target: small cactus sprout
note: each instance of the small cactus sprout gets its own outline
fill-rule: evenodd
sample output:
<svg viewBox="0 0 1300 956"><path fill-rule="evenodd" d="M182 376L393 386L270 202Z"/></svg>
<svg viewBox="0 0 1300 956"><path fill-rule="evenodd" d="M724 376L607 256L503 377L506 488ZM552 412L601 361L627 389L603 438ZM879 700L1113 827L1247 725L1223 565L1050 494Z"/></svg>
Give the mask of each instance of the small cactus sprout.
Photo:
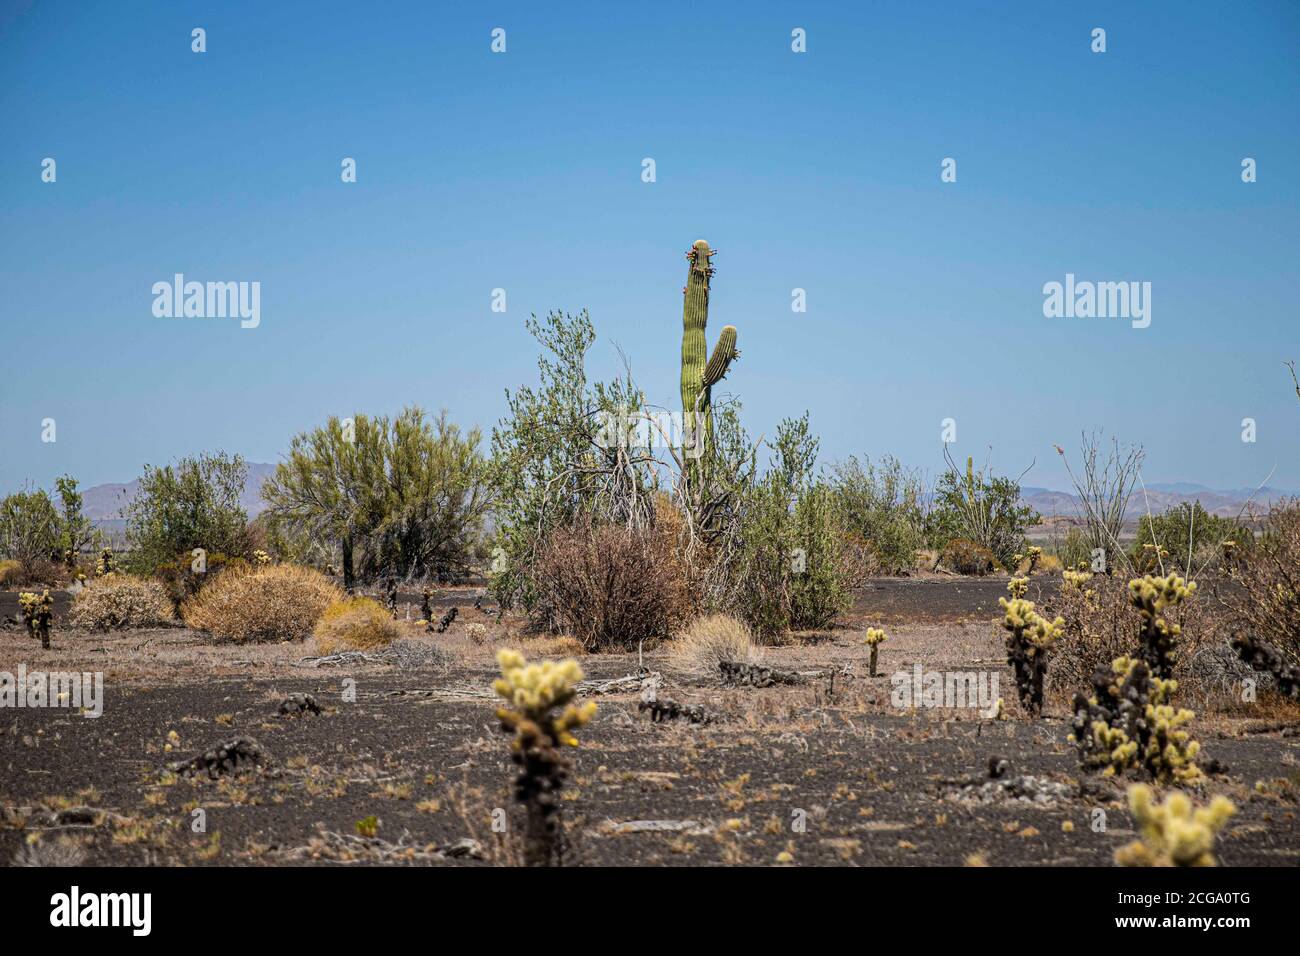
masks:
<svg viewBox="0 0 1300 956"><path fill-rule="evenodd" d="M877 664L878 646L887 639L884 630L879 628L867 628L863 643L867 644L870 648L869 661L869 673L871 677L877 677Z"/></svg>
<svg viewBox="0 0 1300 956"><path fill-rule="evenodd" d="M1205 807L1195 807L1186 794L1176 792L1169 794L1163 803L1155 804L1150 787L1140 784L1129 788L1128 795L1129 805L1139 829L1141 840L1118 849L1115 854L1116 863L1122 866L1165 867L1173 866L1204 867L1216 865L1213 848L1216 835L1236 812L1235 806L1227 797L1217 796Z"/></svg>
<svg viewBox="0 0 1300 956"><path fill-rule="evenodd" d="M1202 774L1195 762L1200 746L1183 727L1196 717L1193 711L1173 707L1169 702L1178 685L1176 681L1153 677L1146 661L1121 656L1108 667L1099 667L1093 677L1094 694L1086 699L1081 693L1075 696L1072 738L1079 750L1084 767L1103 768L1106 776L1120 775L1130 768L1140 768L1160 783L1182 783L1197 780Z"/></svg>
<svg viewBox="0 0 1300 956"><path fill-rule="evenodd" d="M271 557L266 551L258 549L253 552L254 563L260 567L270 565L272 561Z"/></svg>
<svg viewBox="0 0 1300 956"><path fill-rule="evenodd" d="M494 691L508 703L496 711L504 731L514 733L510 755L520 771L515 783L515 798L525 807L527 816L524 858L528 866L550 866L562 864L563 837L560 816L560 791L568 771L568 761L561 751L563 746L578 746L572 731L589 722L597 707L593 701L579 707L572 703L584 674L574 659L528 664L521 653L506 647L496 655L502 676L493 683Z"/></svg>
<svg viewBox="0 0 1300 956"><path fill-rule="evenodd" d="M106 547L102 549L96 571L96 576L106 576L113 573L115 569L114 554L111 547Z"/></svg>
<svg viewBox="0 0 1300 956"><path fill-rule="evenodd" d="M22 592L19 596L20 609L30 637L40 639L43 649L50 649L50 626L52 618L53 601L47 589L39 595L31 592Z"/></svg>
<svg viewBox="0 0 1300 956"><path fill-rule="evenodd" d="M1197 584L1187 582L1181 577L1172 574L1166 577L1153 577L1149 575L1130 581L1129 585L1131 602L1140 612L1143 624L1141 634L1141 656L1158 678L1165 680L1171 679L1176 656L1174 644L1180 633L1179 626L1165 621L1161 614L1168 608L1176 606L1194 595Z"/></svg>
<svg viewBox="0 0 1300 956"><path fill-rule="evenodd" d="M1058 617L1050 622L1036 612L1034 603L1023 598L1028 583L1026 578L1013 578L1007 587L1012 595L1011 601L1000 597L999 602L1005 613L1003 627L1008 632L1005 639L1009 662L1014 669L1019 697L1022 705L1033 715L1041 715L1043 702L1043 684L1047 669L1047 653L1064 632L1065 619Z"/></svg>

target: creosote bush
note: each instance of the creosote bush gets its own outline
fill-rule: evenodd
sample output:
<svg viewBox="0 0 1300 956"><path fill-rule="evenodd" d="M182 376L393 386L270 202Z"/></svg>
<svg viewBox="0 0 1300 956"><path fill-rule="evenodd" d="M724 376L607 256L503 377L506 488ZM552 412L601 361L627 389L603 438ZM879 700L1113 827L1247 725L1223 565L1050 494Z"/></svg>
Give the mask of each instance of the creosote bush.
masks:
<svg viewBox="0 0 1300 956"><path fill-rule="evenodd" d="M573 731L589 722L597 710L594 701L578 706L572 703L584 674L575 659L528 664L522 654L512 649L501 649L496 656L503 675L494 682L493 689L507 703L496 711L504 731L515 734L511 747L511 758L520 769L515 786L515 797L526 809L524 861L528 866L551 866L563 863L563 834L560 813L560 793L570 765L561 748L579 745Z"/></svg>
<svg viewBox="0 0 1300 956"><path fill-rule="evenodd" d="M399 637L399 629L388 611L376 601L361 596L337 601L330 605L315 624L313 632L319 654L328 655L348 650L369 651L386 647Z"/></svg>
<svg viewBox="0 0 1300 956"><path fill-rule="evenodd" d="M211 633L215 637L237 642L301 640L310 635L314 626L326 609L344 595L325 575L310 569L283 564L248 570L231 570L222 574L182 606L182 616L187 627Z"/></svg>
<svg viewBox="0 0 1300 956"><path fill-rule="evenodd" d="M153 580L112 572L88 581L74 597L68 622L71 626L105 631L115 629L168 625L174 622L173 606L161 584Z"/></svg>
<svg viewBox="0 0 1300 956"><path fill-rule="evenodd" d="M553 531L537 559L537 617L548 618L553 631L574 635L588 650L635 649L643 642L648 646L670 635L690 612L685 575L673 541L655 530L637 531L615 526L578 524L575 528Z"/></svg>
<svg viewBox="0 0 1300 956"><path fill-rule="evenodd" d="M1007 585L1012 599L1000 598L999 602L1005 613L1003 627L1008 632L1005 639L1009 662L1014 670L1020 702L1030 714L1041 715L1043 703L1043 684L1047 669L1047 654L1064 632L1065 621L1060 616L1050 621L1037 613L1034 603L1023 598L1028 586L1027 578L1015 578Z"/></svg>
<svg viewBox="0 0 1300 956"><path fill-rule="evenodd" d="M1283 694L1300 697L1300 501L1290 500L1273 507L1254 547L1232 560L1229 572L1240 590L1231 592L1228 599L1234 613L1232 645L1242 659L1255 669L1272 674Z"/></svg>
<svg viewBox="0 0 1300 956"><path fill-rule="evenodd" d="M716 677L719 672L719 664L724 661L752 663L760 659L762 651L756 647L748 627L737 618L722 614L714 614L697 618L671 641L667 649L672 668L678 672L698 677Z"/></svg>
<svg viewBox="0 0 1300 956"><path fill-rule="evenodd" d="M1187 795L1177 792L1169 794L1163 803L1155 804L1151 789L1144 785L1135 785L1128 790L1129 803L1142 839L1117 850L1114 858L1120 866L1158 867L1181 866L1203 867L1217 865L1213 852L1215 836L1236 812L1235 806L1226 797L1216 796L1207 807L1195 807Z"/></svg>

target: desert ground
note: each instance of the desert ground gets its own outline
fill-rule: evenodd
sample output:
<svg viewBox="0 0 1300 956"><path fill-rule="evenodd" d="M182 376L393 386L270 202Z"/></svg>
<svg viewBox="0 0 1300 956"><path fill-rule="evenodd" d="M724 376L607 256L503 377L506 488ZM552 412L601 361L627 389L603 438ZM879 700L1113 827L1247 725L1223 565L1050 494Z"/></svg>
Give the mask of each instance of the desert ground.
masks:
<svg viewBox="0 0 1300 956"><path fill-rule="evenodd" d="M802 634L788 645L766 648L762 664L799 675L800 684L723 688L717 678L675 674L663 650L580 656L598 715L581 732L564 798L567 863L627 865L1111 865L1114 850L1135 837L1121 784L1080 771L1069 733L1068 701L1050 698L1044 718L1033 720L1020 711L995 616L1006 578L878 579L856 592L854 608L832 631ZM319 661L311 641L257 646L220 644L180 627L100 633L54 628L52 650L42 651L18 624L15 593L0 595L0 670L102 671L104 712L98 719L55 708L0 710L0 862L171 865L371 864L480 866L518 862L511 765L490 689L496 647L509 643L531 656L570 652L551 639L522 636L522 621L475 609L476 589L440 591L436 611L456 606L460 614L444 635L416 627L388 654ZM1299 861L1300 715L1283 708L1266 716L1225 711L1197 721L1198 736L1212 768L1203 793L1228 795L1240 810L1217 840L1219 862L1232 866L1295 866ZM1006 711L996 720L973 710L892 707L890 675L920 663L924 668L998 672ZM238 738L255 741L263 762L231 773L183 772L168 768ZM649 677L658 699L702 707L706 722L652 719L640 705ZM861 634L867 623L888 627L876 678L869 677ZM310 696L321 712L280 713L294 694ZM401 594L398 619L418 617L418 595ZM466 628L475 622L487 626L480 644Z"/></svg>

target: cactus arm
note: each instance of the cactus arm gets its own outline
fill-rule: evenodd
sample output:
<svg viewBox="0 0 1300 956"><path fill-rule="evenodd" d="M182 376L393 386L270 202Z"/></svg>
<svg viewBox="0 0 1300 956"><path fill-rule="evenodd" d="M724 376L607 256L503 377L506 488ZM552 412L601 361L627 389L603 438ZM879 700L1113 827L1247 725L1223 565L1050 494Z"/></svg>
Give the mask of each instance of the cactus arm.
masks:
<svg viewBox="0 0 1300 956"><path fill-rule="evenodd" d="M725 376L732 361L739 353L736 347L737 332L735 326L727 325L723 329L703 375L703 386L707 388L715 384Z"/></svg>

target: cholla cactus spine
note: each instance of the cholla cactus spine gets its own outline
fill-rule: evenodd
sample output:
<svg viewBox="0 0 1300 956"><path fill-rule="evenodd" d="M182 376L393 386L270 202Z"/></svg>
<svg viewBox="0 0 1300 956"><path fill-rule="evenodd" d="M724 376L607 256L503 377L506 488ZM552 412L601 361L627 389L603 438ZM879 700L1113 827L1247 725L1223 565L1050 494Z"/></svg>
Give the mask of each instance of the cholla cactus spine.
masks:
<svg viewBox="0 0 1300 956"><path fill-rule="evenodd" d="M496 655L502 676L493 683L494 691L508 703L496 711L504 731L516 734L511 746L511 758L520 768L515 787L516 799L526 807L525 862L531 866L558 865L562 860L562 835L559 796L569 765L560 748L579 745L572 732L589 721L596 711L596 703L588 702L579 707L572 703L584 674L575 660L528 664L520 652L504 648Z"/></svg>
<svg viewBox="0 0 1300 956"><path fill-rule="evenodd" d="M43 649L50 650L50 625L52 620L53 600L47 589L39 595L31 592L21 592L19 596L19 606L30 637L40 639Z"/></svg>
<svg viewBox="0 0 1300 956"><path fill-rule="evenodd" d="M683 450L688 462L688 474L698 479L712 446L711 388L726 375L731 363L739 354L736 348L736 328L730 325L724 326L711 356L706 359L707 347L706 333L711 278L714 272L710 259L715 253L703 239L695 242L686 256L689 262L687 285L684 289L683 326L681 365L681 393L683 413L683 426L689 445Z"/></svg>
<svg viewBox="0 0 1300 956"><path fill-rule="evenodd" d="M1184 793L1171 793L1161 805L1154 802L1151 788L1137 784L1128 791L1130 808L1137 822L1142 839L1116 850L1115 861L1122 866L1216 866L1213 851L1215 836L1236 812L1235 805L1224 796L1216 796L1207 807L1195 807Z"/></svg>
<svg viewBox="0 0 1300 956"><path fill-rule="evenodd" d="M888 639L883 629L868 627L863 642L870 647L869 660L869 673L871 677L877 676L877 666L878 646Z"/></svg>
<svg viewBox="0 0 1300 956"><path fill-rule="evenodd" d="M1041 715L1043 702L1043 684L1047 668L1047 653L1064 632L1064 618L1058 617L1051 622L1037 613L1033 602L1024 599L1028 584L1026 578L1013 578L1007 587L1012 596L1011 600L1000 598L999 602L1005 613L1002 627L1008 632L1005 640L1009 662L1014 669L1019 697L1023 706L1034 715Z"/></svg>

